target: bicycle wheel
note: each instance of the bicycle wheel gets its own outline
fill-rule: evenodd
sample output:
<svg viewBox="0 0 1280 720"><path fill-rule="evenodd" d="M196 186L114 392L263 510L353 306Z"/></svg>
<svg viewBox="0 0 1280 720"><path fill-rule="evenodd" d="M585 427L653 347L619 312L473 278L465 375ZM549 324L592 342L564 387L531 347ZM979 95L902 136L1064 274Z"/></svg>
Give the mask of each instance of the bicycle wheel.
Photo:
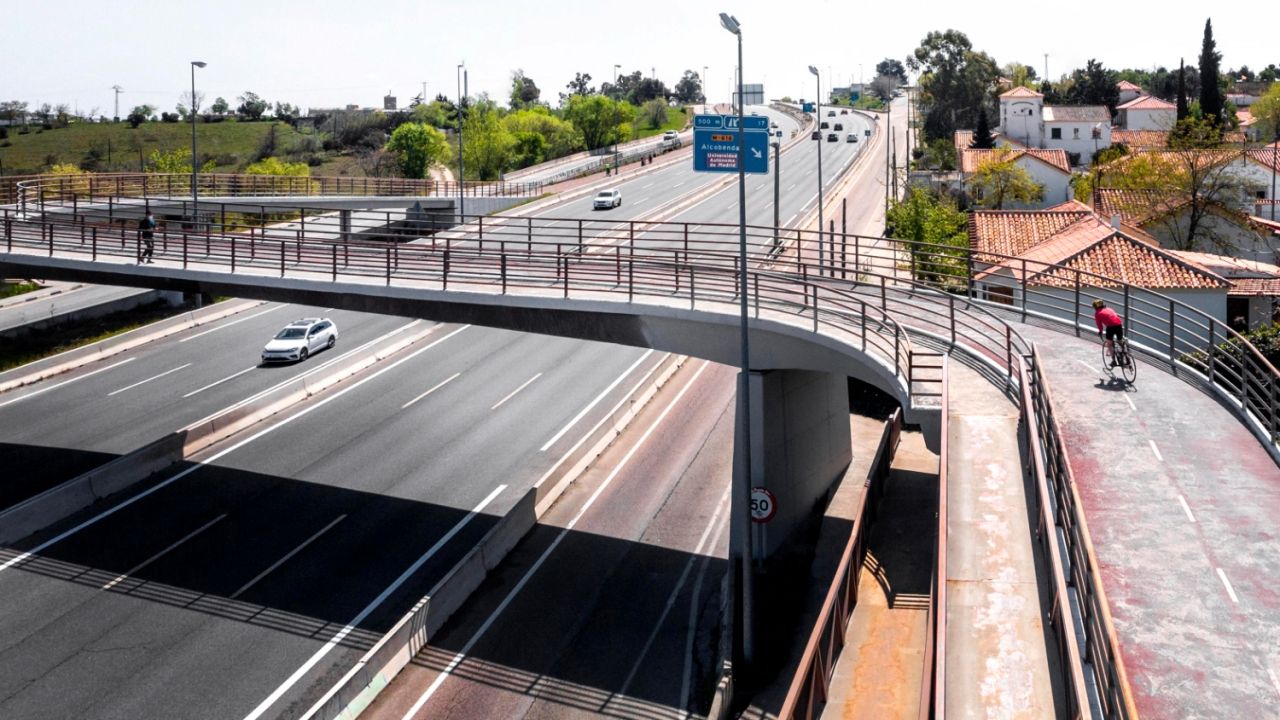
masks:
<svg viewBox="0 0 1280 720"><path fill-rule="evenodd" d="M1126 343L1120 354L1119 363L1123 376L1127 383L1131 384L1135 381L1137 372L1136 362L1132 354L1129 350Z"/></svg>
<svg viewBox="0 0 1280 720"><path fill-rule="evenodd" d="M1106 374L1110 377L1114 377L1114 369L1112 365L1113 355L1113 348L1109 348L1105 340L1102 346L1102 366Z"/></svg>

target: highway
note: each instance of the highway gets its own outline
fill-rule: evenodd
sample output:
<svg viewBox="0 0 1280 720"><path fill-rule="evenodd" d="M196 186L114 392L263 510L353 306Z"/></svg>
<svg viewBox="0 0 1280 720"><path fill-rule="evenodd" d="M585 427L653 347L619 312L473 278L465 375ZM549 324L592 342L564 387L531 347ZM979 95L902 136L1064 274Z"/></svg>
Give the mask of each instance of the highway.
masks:
<svg viewBox="0 0 1280 720"><path fill-rule="evenodd" d="M13 640L0 649L0 717L108 716L265 717L303 710L443 573L610 403L597 401L621 376L635 377L660 358L646 351L443 324L421 348L208 452L196 466L129 500L96 507L21 543L0 559L0 595L11 610L0 621L0 634ZM6 451L43 487L327 360L322 354L299 366L255 369L259 347L283 322L317 309L266 306L219 323L119 357L109 369L95 366L0 397ZM683 163L623 182L625 203L609 217L640 217L720 178L694 175ZM343 335L337 353L402 326L407 320L331 312ZM707 201L721 207L710 219L736 222L736 193L721 191ZM543 212L564 218L588 214L589 196ZM799 189L783 199L791 215L802 210L807 196ZM803 140L794 151L799 177L812 141ZM768 222L773 209L762 199L753 214Z"/></svg>

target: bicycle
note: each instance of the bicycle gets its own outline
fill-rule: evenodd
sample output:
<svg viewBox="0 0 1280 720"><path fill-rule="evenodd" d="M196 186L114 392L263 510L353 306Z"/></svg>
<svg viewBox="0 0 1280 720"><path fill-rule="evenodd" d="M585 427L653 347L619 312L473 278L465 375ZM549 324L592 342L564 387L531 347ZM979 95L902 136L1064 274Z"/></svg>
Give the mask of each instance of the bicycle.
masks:
<svg viewBox="0 0 1280 720"><path fill-rule="evenodd" d="M1115 369L1119 368L1122 376L1127 383L1131 384L1136 380L1137 367L1127 344L1127 338L1122 336L1112 341L1110 345L1104 340L1103 345L1103 367L1110 377L1115 377Z"/></svg>

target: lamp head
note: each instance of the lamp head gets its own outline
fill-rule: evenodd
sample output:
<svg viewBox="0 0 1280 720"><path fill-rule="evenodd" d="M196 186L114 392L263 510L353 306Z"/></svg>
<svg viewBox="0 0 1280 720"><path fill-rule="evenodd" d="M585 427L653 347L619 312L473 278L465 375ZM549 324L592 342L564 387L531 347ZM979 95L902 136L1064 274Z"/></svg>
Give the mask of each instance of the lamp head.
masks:
<svg viewBox="0 0 1280 720"><path fill-rule="evenodd" d="M736 35L740 35L740 25L736 18L726 13L721 13L719 14L721 25L728 31Z"/></svg>
<svg viewBox="0 0 1280 720"><path fill-rule="evenodd" d="M203 61L192 61L191 64L196 67L201 68L205 68L207 65L207 63Z"/></svg>
<svg viewBox="0 0 1280 720"><path fill-rule="evenodd" d="M818 70L815 66L811 65L810 65L808 69L810 73L816 76L820 75Z"/></svg>

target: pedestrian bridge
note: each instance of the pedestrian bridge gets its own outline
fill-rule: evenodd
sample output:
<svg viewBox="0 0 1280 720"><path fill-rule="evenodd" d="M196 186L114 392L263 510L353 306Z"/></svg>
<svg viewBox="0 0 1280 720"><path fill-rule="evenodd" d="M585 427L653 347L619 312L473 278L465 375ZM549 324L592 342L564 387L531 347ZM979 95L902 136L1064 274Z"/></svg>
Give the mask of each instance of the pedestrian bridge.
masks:
<svg viewBox="0 0 1280 720"><path fill-rule="evenodd" d="M1071 713L1132 717L1134 702L1103 588L1104 579L1088 535L1063 434L1102 431L1077 414L1064 432L1047 397L1058 346L1076 348L1091 321L1079 305L1064 308L1024 279L1018 308L971 298L975 259L963 249L923 246L878 238L750 226L747 277L753 407L766 408L751 447L754 484L767 486L788 506L813 507L849 460L847 409L840 408L847 376L872 383L900 400L908 422L920 423L936 444L942 444L943 353L978 370L1020 404L1032 451L1030 462L1040 488L1041 537L1054 580L1054 634L1059 642ZM461 217L455 230L398 243L311 238L294 230L275 234L265 219L254 231L195 222L160 229L154 265L136 265L138 242L126 226L106 214L102 197L82 198L45 187L42 209L5 208L1 265L6 276L34 276L324 305L656 348L737 365L739 306L737 226L555 219ZM1275 455L1280 426L1277 371L1249 344L1191 307L1122 282L1062 268L1079 287L1112 298L1131 319L1130 334L1148 366L1142 379L1172 398L1194 384L1220 405L1201 421L1229 428L1235 445L1251 435L1252 452ZM930 667L933 703L945 702L945 656L934 654ZM1262 480L1275 483L1275 464L1269 462ZM1038 358L1033 340L1047 341L1044 360ZM304 203L294 209L303 218L318 214ZM808 697L826 680L814 672ZM761 551L770 553L785 539L779 536ZM1140 638L1144 628L1132 627L1128 638ZM780 518L794 528L803 517Z"/></svg>

